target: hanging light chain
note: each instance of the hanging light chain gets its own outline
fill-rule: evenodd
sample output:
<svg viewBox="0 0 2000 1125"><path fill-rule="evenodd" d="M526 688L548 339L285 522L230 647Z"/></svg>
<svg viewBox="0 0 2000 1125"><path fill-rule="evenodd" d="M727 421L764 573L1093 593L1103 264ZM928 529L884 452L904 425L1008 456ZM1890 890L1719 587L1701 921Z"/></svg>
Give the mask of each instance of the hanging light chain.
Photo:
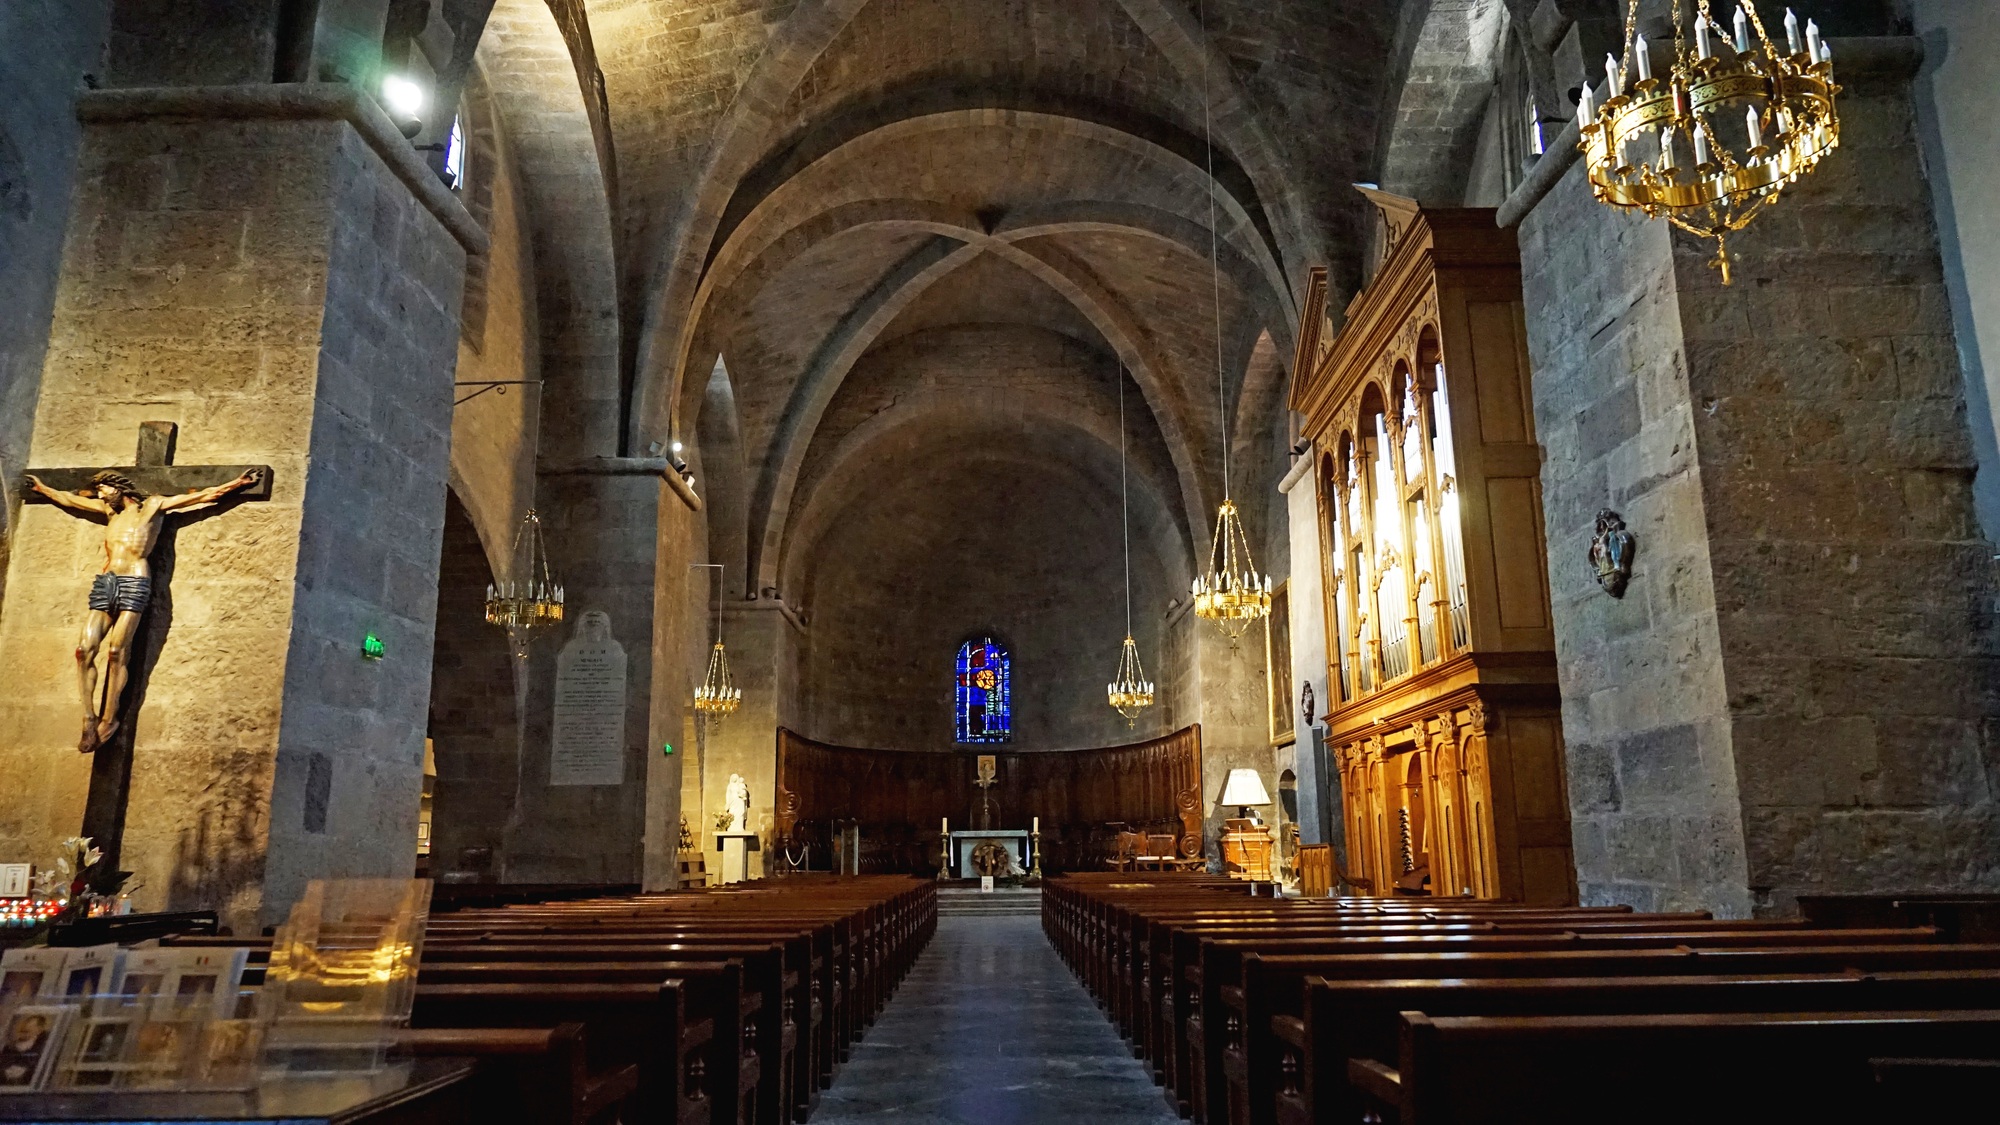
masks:
<svg viewBox="0 0 2000 1125"><path fill-rule="evenodd" d="M691 569L712 569L717 570L715 604L715 637L703 682L695 691L694 705L697 711L716 719L737 710L741 706L742 692L733 682L722 637L725 567L721 564L690 564Z"/></svg>
<svg viewBox="0 0 2000 1125"><path fill-rule="evenodd" d="M1154 684L1145 678L1132 633L1131 561L1129 519L1129 479L1124 387L1126 372L1121 360L1118 373L1121 471L1121 523L1123 539L1125 577L1126 634L1115 679L1107 687L1108 703L1127 719L1128 727L1134 725L1137 715L1154 701Z"/></svg>
<svg viewBox="0 0 2000 1125"><path fill-rule="evenodd" d="M1202 81L1204 136L1207 167L1213 322L1224 494L1217 516L1208 571L1190 584L1196 616L1213 621L1233 640L1243 635L1252 622L1269 616L1271 601L1269 577L1258 574L1233 496L1230 474L1230 419L1222 335L1219 251L1209 55L1214 49L1207 32L1205 0L1197 6L1202 40Z"/></svg>

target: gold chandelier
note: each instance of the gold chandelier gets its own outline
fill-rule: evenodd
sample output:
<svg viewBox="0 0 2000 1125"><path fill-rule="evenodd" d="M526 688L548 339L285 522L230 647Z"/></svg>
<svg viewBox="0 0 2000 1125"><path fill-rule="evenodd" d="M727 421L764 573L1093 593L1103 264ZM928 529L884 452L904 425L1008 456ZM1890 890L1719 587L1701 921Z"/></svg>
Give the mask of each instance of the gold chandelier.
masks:
<svg viewBox="0 0 2000 1125"><path fill-rule="evenodd" d="M1209 225L1211 248L1212 302L1221 445L1221 464L1224 497L1219 509L1208 570L1190 584L1196 616L1216 622L1223 633L1234 641L1242 636L1254 621L1268 617L1271 602L1269 577L1258 575L1236 505L1231 497L1229 413L1224 368L1220 302L1220 281L1210 96L1207 69L1207 53L1203 54L1204 128L1209 189ZM1205 3L1199 10L1205 42Z"/></svg>
<svg viewBox="0 0 2000 1125"><path fill-rule="evenodd" d="M1131 630L1131 576L1129 534L1129 495L1125 422L1124 391L1125 372L1121 362L1119 373L1119 397L1121 440L1121 515L1124 544L1126 617L1127 629L1115 678L1107 687L1108 704L1126 718L1129 727L1134 726L1137 715L1154 702L1154 684L1146 678Z"/></svg>
<svg viewBox="0 0 2000 1125"><path fill-rule="evenodd" d="M1191 589L1196 616L1216 622L1224 634L1234 639L1242 636L1253 622L1268 617L1272 601L1270 578L1257 574L1236 504L1225 498L1219 511L1208 572L1193 582Z"/></svg>
<svg viewBox="0 0 2000 1125"><path fill-rule="evenodd" d="M1579 106L1580 141L1594 195L1609 206L1638 210L1717 244L1710 265L1720 271L1725 285L1732 281L1726 236L1742 229L1839 144L1830 48L1810 21L1802 32L1796 14L1786 9L1784 51L1768 35L1752 0L1741 0L1728 34L1711 18L1709 0L1691 0L1695 19L1692 45L1683 34L1684 0L1671 0L1675 33L1664 75L1656 74L1652 47L1636 28L1637 0L1631 0L1625 62L1606 56L1606 99L1600 107L1585 82Z"/></svg>
<svg viewBox="0 0 2000 1125"><path fill-rule="evenodd" d="M1115 680L1106 686L1109 704L1127 719L1128 727L1135 725L1136 717L1154 702L1154 683L1145 678L1145 672L1140 662L1134 639L1129 633L1125 639Z"/></svg>
<svg viewBox="0 0 2000 1125"><path fill-rule="evenodd" d="M704 682L695 692L695 706L698 711L717 717L734 712L741 706L742 690L735 686L729 670L723 642L718 638L712 649Z"/></svg>
<svg viewBox="0 0 2000 1125"><path fill-rule="evenodd" d="M736 711L741 706L742 692L734 683L729 668L722 636L722 564L693 564L695 568L717 569L716 639L712 647L704 680L694 693L694 706L698 712L716 719Z"/></svg>
<svg viewBox="0 0 2000 1125"><path fill-rule="evenodd" d="M558 625L564 618L564 588L553 577L537 511L530 508L518 530L513 549L513 568L509 577L497 583L489 583L485 604L487 622L506 628L516 659L526 660L534 630Z"/></svg>

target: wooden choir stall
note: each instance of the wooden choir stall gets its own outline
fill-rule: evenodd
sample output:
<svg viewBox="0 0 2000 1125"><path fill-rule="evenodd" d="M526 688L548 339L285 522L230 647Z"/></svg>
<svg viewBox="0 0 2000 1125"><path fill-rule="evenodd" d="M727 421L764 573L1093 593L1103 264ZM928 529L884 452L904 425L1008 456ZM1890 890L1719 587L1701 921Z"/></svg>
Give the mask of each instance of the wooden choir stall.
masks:
<svg viewBox="0 0 2000 1125"><path fill-rule="evenodd" d="M1290 400L1314 449L1328 654L1327 740L1341 777L1348 883L1359 892L1469 895L1542 903L1573 902L1574 882L1539 480L1541 454L1534 427L1518 253L1512 233L1496 228L1491 210L1422 210L1410 200L1363 188L1381 213L1380 250L1371 281L1351 303L1337 335L1329 328L1324 270L1312 273Z"/></svg>
<svg viewBox="0 0 2000 1125"><path fill-rule="evenodd" d="M782 853L817 871L839 863L836 850L857 849L850 869L867 873L929 873L937 870L944 847L940 823L948 820L952 829L1017 833L1038 822L1043 872L1104 870L1135 838L1164 855L1190 860L1203 855L1203 821L1201 735L1198 724L1140 744L1092 749L985 754L887 750L834 746L779 728L777 735L777 846ZM980 785L980 758L993 758L991 784Z"/></svg>

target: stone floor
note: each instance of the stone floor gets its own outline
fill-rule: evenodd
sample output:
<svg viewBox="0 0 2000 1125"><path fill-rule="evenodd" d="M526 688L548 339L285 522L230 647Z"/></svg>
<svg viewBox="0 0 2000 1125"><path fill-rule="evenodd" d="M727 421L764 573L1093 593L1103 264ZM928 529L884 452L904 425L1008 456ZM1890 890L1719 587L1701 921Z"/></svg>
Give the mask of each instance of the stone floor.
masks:
<svg viewBox="0 0 2000 1125"><path fill-rule="evenodd" d="M942 916L937 934L824 1096L812 1125L857 1125L881 1122L914 1125L1035 1125L1040 1122L1103 1125L1180 1125L1147 1073L1048 944L1037 917Z"/></svg>

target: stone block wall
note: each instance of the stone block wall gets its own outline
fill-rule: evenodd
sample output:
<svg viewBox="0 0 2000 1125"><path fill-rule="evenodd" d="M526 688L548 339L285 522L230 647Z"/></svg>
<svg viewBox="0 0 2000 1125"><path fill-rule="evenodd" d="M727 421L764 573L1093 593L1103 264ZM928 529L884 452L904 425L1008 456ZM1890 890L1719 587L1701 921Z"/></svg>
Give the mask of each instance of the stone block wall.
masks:
<svg viewBox="0 0 2000 1125"><path fill-rule="evenodd" d="M1988 773L2000 740L2000 633L1993 545L1981 535L1970 494L1976 462L1906 75L1849 75L1841 101L1842 149L1740 242L1743 279L1724 290L1695 246L1676 244L1696 448L1706 489L1711 562L1737 754L1751 887L1760 908L1788 909L1794 893L2000 886L2000 800Z"/></svg>
<svg viewBox="0 0 2000 1125"><path fill-rule="evenodd" d="M1954 308L1959 358L1964 370L1973 443L1983 471L1974 479L1978 505L1987 538L2000 537L2000 312L2000 140L1987 122L1993 105L1993 59L2000 54L2000 6L1945 0L1902 0L1924 49L1923 69L1917 85L1918 118L1929 186L1941 233L1945 280Z"/></svg>
<svg viewBox="0 0 2000 1125"><path fill-rule="evenodd" d="M504 831L512 816L520 784L521 758L520 688L524 686L505 631L484 620L484 601L493 570L472 519L454 494L448 498L437 585L437 616L427 732L432 741L436 768L430 869L434 875L463 870L491 879L505 870ZM462 862L467 848L491 849L492 862L481 870Z"/></svg>
<svg viewBox="0 0 2000 1125"><path fill-rule="evenodd" d="M534 254L510 136L494 123L473 153L467 173L485 204L481 209L489 242L478 290L483 307L476 328L461 333L457 373L458 382L537 380L543 376ZM452 429L452 479L498 571L511 567L513 541L525 511L534 503L536 438L542 421L542 388L535 386L465 387L457 390Z"/></svg>
<svg viewBox="0 0 2000 1125"><path fill-rule="evenodd" d="M714 850L712 815L725 807L727 782L732 774L742 775L750 787L750 829L768 835L773 830L776 795L775 729L781 725L796 728L801 720L796 711L799 694L799 653L808 641L795 616L774 601L746 602L732 600L724 604L723 635L732 675L744 694L742 708L718 722L705 719L698 760L690 758L691 773L684 775L684 789L692 794L699 784L698 798L687 802L690 823L705 853L709 872L720 871L721 853ZM689 667L698 684L705 673L713 631L713 612L695 628L697 658ZM751 857L752 873L766 871L775 857L768 851ZM696 571L691 581L698 585L703 572Z"/></svg>
<svg viewBox="0 0 2000 1125"><path fill-rule="evenodd" d="M1748 912L1734 760L1704 510L1681 336L1679 299L1666 227L1613 213L1591 198L1580 167L1571 171L1520 227L1537 429L1546 452L1542 478L1577 873L1583 903L1622 902L1659 910L1708 908L1736 917ZM1620 600L1600 589L1587 559L1596 513L1605 507L1620 511L1640 543L1630 589Z"/></svg>
<svg viewBox="0 0 2000 1125"><path fill-rule="evenodd" d="M79 183L30 460L39 465L128 464L140 420L180 422L179 464L272 464L273 500L232 506L182 520L160 551L162 589L139 654L145 704L137 715L124 862L136 874L142 908L217 906L239 928L279 917L308 877L321 874L400 874L412 868L444 488L461 245L338 109L274 115L257 90L220 95L233 119L202 119L203 95L171 95L183 116L153 117L147 100L122 94L87 127ZM71 649L83 618L83 589L101 561L101 529L39 504L27 510L10 572L17 591L0 612L0 662L20 670L22 689L0 704L0 773L25 781L0 800L0 852L39 855L77 829L89 766L73 752L79 720ZM370 631L382 637L387 659L363 661L360 641Z"/></svg>
<svg viewBox="0 0 2000 1125"><path fill-rule="evenodd" d="M413 868L436 605L436 585L449 465L452 389L465 249L353 129L340 124L330 172L327 297L321 321L306 484L278 746L263 897L263 915L277 919L310 878L325 875L397 875ZM361 638L373 631L390 653L378 662L359 658Z"/></svg>
<svg viewBox="0 0 2000 1125"><path fill-rule="evenodd" d="M679 504L659 479L664 463L604 457L570 465L544 466L538 490L552 569L566 588L566 621L550 636L537 638L528 669L529 690L519 804L506 833L506 882L640 882L646 822L656 575L660 511L664 505ZM557 654L573 635L585 612L605 611L627 658L625 739L627 757L626 780L619 786L549 786Z"/></svg>
<svg viewBox="0 0 2000 1125"><path fill-rule="evenodd" d="M1933 223L1912 125L1906 49L1894 42L1866 41L1844 58L1843 147L1732 245L1737 283L1725 289L1706 264L1713 248L1597 205L1575 166L1520 225L1544 480L1578 874L1585 902L1783 913L1800 893L1989 887L2000 881L1991 764L1999 705L1991 545L1980 537L1970 497L1973 462ZM1584 561L1597 508L1621 510L1639 540L1632 587L1621 601L1599 592Z"/></svg>
<svg viewBox="0 0 2000 1125"><path fill-rule="evenodd" d="M80 0L63 6L11 4L0 9L0 292L9 295L0 304L0 479L9 483L0 506L0 599L5 597L6 554L21 503L13 487L26 463L62 258L62 249L82 132L74 111L74 98L101 62L109 18L109 0Z"/></svg>

